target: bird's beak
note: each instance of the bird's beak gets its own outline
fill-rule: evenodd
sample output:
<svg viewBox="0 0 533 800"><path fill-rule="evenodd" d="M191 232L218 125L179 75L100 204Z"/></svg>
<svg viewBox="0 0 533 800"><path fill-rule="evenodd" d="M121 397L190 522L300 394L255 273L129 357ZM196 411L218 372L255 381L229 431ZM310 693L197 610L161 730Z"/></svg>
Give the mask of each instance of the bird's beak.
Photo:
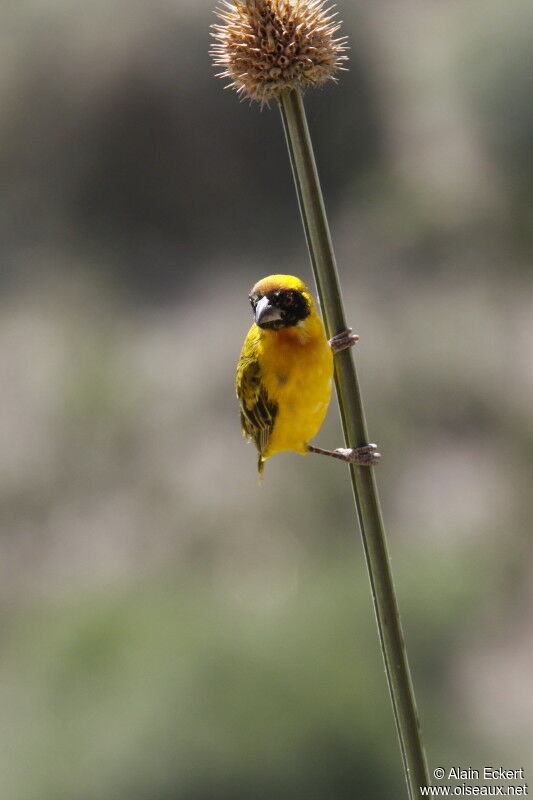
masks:
<svg viewBox="0 0 533 800"><path fill-rule="evenodd" d="M259 326L281 320L281 309L278 308L270 304L268 299L265 295L257 304L255 310L255 323Z"/></svg>

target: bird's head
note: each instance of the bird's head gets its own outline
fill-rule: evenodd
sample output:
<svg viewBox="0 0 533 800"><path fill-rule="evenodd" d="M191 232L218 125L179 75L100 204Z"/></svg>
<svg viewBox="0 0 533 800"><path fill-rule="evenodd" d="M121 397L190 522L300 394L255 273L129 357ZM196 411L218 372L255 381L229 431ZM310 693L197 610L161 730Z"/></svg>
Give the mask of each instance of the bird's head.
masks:
<svg viewBox="0 0 533 800"><path fill-rule="evenodd" d="M260 328L274 330L296 326L312 314L314 310L314 303L311 295L305 284L298 278L286 275L272 275L261 280L254 285L249 296L255 318L255 322Z"/></svg>

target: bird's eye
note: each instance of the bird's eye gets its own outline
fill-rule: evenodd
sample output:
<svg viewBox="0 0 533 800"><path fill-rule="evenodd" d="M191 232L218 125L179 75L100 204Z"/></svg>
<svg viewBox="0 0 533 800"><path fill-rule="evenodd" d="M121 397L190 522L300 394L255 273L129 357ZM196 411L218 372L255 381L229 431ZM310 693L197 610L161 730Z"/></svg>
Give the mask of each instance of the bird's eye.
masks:
<svg viewBox="0 0 533 800"><path fill-rule="evenodd" d="M284 307L289 307L293 305L295 298L294 299L294 294L291 292L287 292L283 295L282 302L282 303Z"/></svg>

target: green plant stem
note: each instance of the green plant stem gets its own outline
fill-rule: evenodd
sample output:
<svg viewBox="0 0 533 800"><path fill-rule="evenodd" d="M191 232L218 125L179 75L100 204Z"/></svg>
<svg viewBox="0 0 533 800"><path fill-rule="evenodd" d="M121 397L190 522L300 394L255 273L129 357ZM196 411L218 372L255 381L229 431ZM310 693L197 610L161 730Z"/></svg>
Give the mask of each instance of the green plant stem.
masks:
<svg viewBox="0 0 533 800"><path fill-rule="evenodd" d="M373 468L350 465L351 479L369 575L379 634L410 799L419 798L419 786L429 785L429 778L402 631L398 605L394 588ZM297 90L287 90L280 96L280 106L302 219L328 337L347 329L334 253L301 93ZM368 439L362 403L351 350L347 349L335 356L335 379L346 445L352 448L367 444Z"/></svg>

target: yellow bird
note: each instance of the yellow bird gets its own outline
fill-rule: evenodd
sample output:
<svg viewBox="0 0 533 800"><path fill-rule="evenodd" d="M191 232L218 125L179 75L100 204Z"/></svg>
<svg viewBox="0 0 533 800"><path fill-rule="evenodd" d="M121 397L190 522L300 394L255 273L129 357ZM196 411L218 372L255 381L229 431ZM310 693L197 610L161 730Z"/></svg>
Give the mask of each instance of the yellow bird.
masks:
<svg viewBox="0 0 533 800"><path fill-rule="evenodd" d="M243 435L255 444L258 452L258 472L261 477L265 460L277 452L291 450L304 454L311 452L332 456L348 462L366 466L377 463L379 457L375 443L354 449L340 448L330 451L308 444L322 426L331 397L334 353L353 345L360 338L347 329L328 341L323 324L309 290L299 278L287 275L271 275L254 284L249 296L255 320L245 338L237 368L236 389L240 404Z"/></svg>

